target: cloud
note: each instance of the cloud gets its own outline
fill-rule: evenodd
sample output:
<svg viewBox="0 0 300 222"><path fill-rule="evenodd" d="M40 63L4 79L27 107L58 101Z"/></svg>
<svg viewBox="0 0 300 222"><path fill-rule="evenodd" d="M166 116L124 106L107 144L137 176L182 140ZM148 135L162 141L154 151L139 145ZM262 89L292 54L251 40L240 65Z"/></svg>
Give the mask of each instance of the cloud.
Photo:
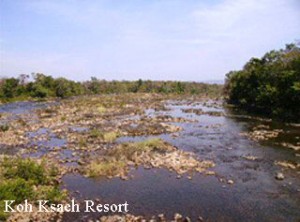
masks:
<svg viewBox="0 0 300 222"><path fill-rule="evenodd" d="M194 1L134 1L130 2L118 1L78 1L74 0L60 1L28 1L19 3L19 7L12 7L22 16L12 18L16 22L25 18L26 28L33 33L25 35L30 43L9 36L1 37L5 46L1 68L1 72L11 74L39 71L51 74L65 74L74 79L86 79L91 75L109 79L164 79L193 80L198 81L212 79L223 79L226 72L241 68L244 63L253 56L262 56L266 51L283 47L287 43L292 42L300 37L300 3L296 0L228 0L214 2L208 1L199 3ZM25 30L3 30L15 36L24 35ZM46 26L42 31L36 33L36 27ZM43 39L42 44L37 40Z"/></svg>

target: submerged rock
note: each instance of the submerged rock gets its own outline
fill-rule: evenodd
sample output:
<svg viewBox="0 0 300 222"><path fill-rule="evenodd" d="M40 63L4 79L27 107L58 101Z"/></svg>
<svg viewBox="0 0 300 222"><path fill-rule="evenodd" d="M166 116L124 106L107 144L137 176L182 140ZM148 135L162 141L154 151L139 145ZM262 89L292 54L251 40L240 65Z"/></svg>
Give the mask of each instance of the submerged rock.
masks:
<svg viewBox="0 0 300 222"><path fill-rule="evenodd" d="M283 132L284 131L280 129L270 130L255 129L251 132L248 132L240 133L240 135L245 136L255 141L260 141L272 139L278 137L279 134Z"/></svg>

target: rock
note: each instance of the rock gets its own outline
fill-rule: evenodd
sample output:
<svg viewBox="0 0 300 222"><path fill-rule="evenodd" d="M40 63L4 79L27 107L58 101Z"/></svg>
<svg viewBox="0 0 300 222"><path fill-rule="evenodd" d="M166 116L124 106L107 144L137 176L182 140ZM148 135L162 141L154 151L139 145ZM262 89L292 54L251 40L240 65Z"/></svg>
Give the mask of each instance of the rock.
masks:
<svg viewBox="0 0 300 222"><path fill-rule="evenodd" d="M177 212L174 216L175 221L181 221L182 219L182 215L178 213Z"/></svg>
<svg viewBox="0 0 300 222"><path fill-rule="evenodd" d="M187 216L184 220L184 222L191 222L191 219L188 217Z"/></svg>
<svg viewBox="0 0 300 222"><path fill-rule="evenodd" d="M244 156L245 159L254 161L258 159L256 156L248 155L249 156Z"/></svg>
<svg viewBox="0 0 300 222"><path fill-rule="evenodd" d="M208 175L215 175L215 172L213 171L206 171L205 174Z"/></svg>
<svg viewBox="0 0 300 222"><path fill-rule="evenodd" d="M227 183L230 184L234 184L234 181L232 180L228 180Z"/></svg>
<svg viewBox="0 0 300 222"><path fill-rule="evenodd" d="M159 214L158 217L161 222L166 221L164 214Z"/></svg>
<svg viewBox="0 0 300 222"><path fill-rule="evenodd" d="M279 165L279 166L292 169L296 169L298 166L295 164L285 161L275 161L275 165Z"/></svg>
<svg viewBox="0 0 300 222"><path fill-rule="evenodd" d="M128 180L130 178L126 177L128 176L122 175L119 177L123 180Z"/></svg>
<svg viewBox="0 0 300 222"><path fill-rule="evenodd" d="M283 180L284 178L284 177L283 173L279 172L278 172L275 177L277 180Z"/></svg>

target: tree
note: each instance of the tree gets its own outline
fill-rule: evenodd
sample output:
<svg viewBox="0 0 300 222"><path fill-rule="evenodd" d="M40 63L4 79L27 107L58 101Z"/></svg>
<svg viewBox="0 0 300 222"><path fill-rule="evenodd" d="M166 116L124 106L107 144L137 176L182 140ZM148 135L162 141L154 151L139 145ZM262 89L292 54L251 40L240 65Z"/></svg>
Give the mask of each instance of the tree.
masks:
<svg viewBox="0 0 300 222"><path fill-rule="evenodd" d="M9 79L5 79L2 85L2 92L4 97L8 98L12 98L16 96L17 96L17 89L19 85L19 79L13 78L7 78Z"/></svg>
<svg viewBox="0 0 300 222"><path fill-rule="evenodd" d="M261 59L257 58L253 58L248 62L245 65L242 70L229 72L226 76L226 80L224 90L226 97L228 103L234 104L245 110L256 113L289 121L300 121L300 92L299 88L300 84L300 49L293 44L288 44L285 49L277 50L278 51L273 50L265 54Z"/></svg>
<svg viewBox="0 0 300 222"><path fill-rule="evenodd" d="M64 98L68 97L72 95L71 85L69 81L67 79L63 78L59 78L55 80L55 95L58 97Z"/></svg>

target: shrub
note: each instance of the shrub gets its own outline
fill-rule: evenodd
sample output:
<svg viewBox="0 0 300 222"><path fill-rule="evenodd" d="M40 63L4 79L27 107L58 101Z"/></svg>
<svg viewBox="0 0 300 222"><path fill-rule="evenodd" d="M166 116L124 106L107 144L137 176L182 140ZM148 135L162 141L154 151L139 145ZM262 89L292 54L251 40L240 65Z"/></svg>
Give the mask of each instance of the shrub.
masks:
<svg viewBox="0 0 300 222"><path fill-rule="evenodd" d="M28 199L28 200L32 199L34 194L33 190L32 185L21 178L17 178L17 179L0 182L0 221L5 220L8 215L7 213L4 213L5 208L4 210L5 205L4 204L4 200L15 200L15 204L21 203L23 200Z"/></svg>
<svg viewBox="0 0 300 222"><path fill-rule="evenodd" d="M1 124L0 127L0 131L4 132L9 130L9 125L5 124Z"/></svg>
<svg viewBox="0 0 300 222"><path fill-rule="evenodd" d="M8 179L12 179L21 178L34 184L45 184L49 181L46 175L45 168L43 164L38 164L35 162L29 159L21 160L23 159L18 159L14 161L8 160L10 159L5 159L3 163L1 164L5 167L4 168L3 176Z"/></svg>
<svg viewBox="0 0 300 222"><path fill-rule="evenodd" d="M65 193L60 190L55 178L58 174L58 169L52 166L49 170L43 163L39 164L34 161L29 159L13 158L5 158L0 160L0 221L5 220L9 215L6 213L4 213L4 200L15 200L13 205L18 204L22 202L26 199L33 202L40 199L45 199L49 200L49 203L56 203L60 202L66 198Z"/></svg>

